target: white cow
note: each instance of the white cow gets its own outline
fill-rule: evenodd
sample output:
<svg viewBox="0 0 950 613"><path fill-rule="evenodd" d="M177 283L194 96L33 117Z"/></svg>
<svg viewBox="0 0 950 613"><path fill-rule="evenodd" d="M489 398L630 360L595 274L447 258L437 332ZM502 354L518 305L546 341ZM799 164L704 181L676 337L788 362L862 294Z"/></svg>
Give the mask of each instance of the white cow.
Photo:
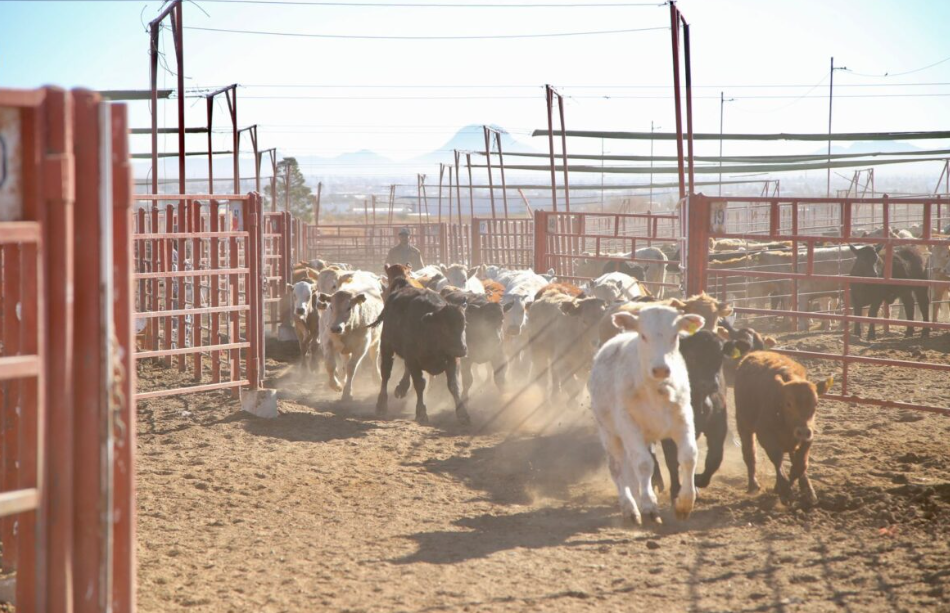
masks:
<svg viewBox="0 0 950 613"><path fill-rule="evenodd" d="M639 281L632 276L619 272L611 272L603 275L589 282L587 288L587 293L592 296L603 300L609 304L617 300L623 300L628 301L646 295Z"/></svg>
<svg viewBox="0 0 950 613"><path fill-rule="evenodd" d="M318 297L315 283L309 279L300 281L292 285L288 284L291 290L292 310L292 319L295 333L299 346L302 367L307 368L309 359L309 367L314 368L319 354L319 344L320 328L319 324Z"/></svg>
<svg viewBox="0 0 950 613"><path fill-rule="evenodd" d="M469 271L469 269L463 265L459 264L453 264L445 269L445 282L443 286L435 289L440 290L446 285L450 285L471 292L478 294L484 294L485 290L483 284L475 275L475 270Z"/></svg>
<svg viewBox="0 0 950 613"><path fill-rule="evenodd" d="M696 495L694 483L697 449L688 375L685 363L678 349L680 333L694 333L704 325L702 316L681 313L669 306L652 306L642 310L636 315L620 311L613 315L614 324L624 331L603 344L595 357L588 386L591 397L591 408L597 420L601 439L607 453L610 473L617 487L622 515L639 524L643 515L655 520L659 519L657 499L651 483L655 461L651 451L651 445L668 438L676 442L682 488L673 504L677 518L684 519L691 513Z"/></svg>
<svg viewBox="0 0 950 613"><path fill-rule="evenodd" d="M535 273L529 269L516 271L506 271L495 280L506 286L501 302L505 310L505 333L509 336L519 336L524 329L527 319L527 308L534 299L534 297L539 290L550 282L549 278Z"/></svg>

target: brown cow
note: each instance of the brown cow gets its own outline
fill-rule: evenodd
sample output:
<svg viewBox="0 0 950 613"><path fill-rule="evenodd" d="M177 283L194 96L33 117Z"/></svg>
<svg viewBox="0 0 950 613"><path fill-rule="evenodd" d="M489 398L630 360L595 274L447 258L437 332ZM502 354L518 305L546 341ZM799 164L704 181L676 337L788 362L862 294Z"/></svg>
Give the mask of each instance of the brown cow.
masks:
<svg viewBox="0 0 950 613"><path fill-rule="evenodd" d="M748 471L748 489L750 493L760 489L756 476L756 437L777 470L775 489L783 503L787 505L791 501L792 483L797 479L806 504L814 504L818 500L807 476L808 456L814 433L814 420L819 396L824 395L833 383L833 377L816 384L807 380L805 367L786 356L768 351L755 351L748 354L740 363L736 373L735 398L737 430L741 440L743 457ZM790 455L791 471L787 477L781 467L785 453Z"/></svg>
<svg viewBox="0 0 950 613"><path fill-rule="evenodd" d="M584 290L571 284L559 282L550 283L537 291L534 297L535 301L540 300L542 296L548 293L553 293L565 295L571 298L579 298L584 297Z"/></svg>
<svg viewBox="0 0 950 613"><path fill-rule="evenodd" d="M505 291L505 287L499 282L489 279L482 280L488 301L494 303L500 303Z"/></svg>
<svg viewBox="0 0 950 613"><path fill-rule="evenodd" d="M403 278L407 280L409 286L415 287L420 289L424 286L418 281L410 276L411 266L403 264L387 264L384 269L388 280L387 287L382 294L383 301L389 296L389 290L393 285L393 281L398 278Z"/></svg>

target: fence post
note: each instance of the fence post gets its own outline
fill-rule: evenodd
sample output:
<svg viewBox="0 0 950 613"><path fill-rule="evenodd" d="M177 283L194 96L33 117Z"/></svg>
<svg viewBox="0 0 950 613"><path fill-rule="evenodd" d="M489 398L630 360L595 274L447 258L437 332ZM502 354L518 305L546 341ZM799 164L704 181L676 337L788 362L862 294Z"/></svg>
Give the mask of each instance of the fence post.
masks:
<svg viewBox="0 0 950 613"><path fill-rule="evenodd" d="M479 266L482 264L481 255L480 232L480 225L479 220L473 217L471 220L471 226L470 230L471 238L471 267Z"/></svg>
<svg viewBox="0 0 950 613"><path fill-rule="evenodd" d="M687 241L688 245L686 273L686 296L699 295L705 288L708 253L711 206L709 198L701 194L688 196L688 208Z"/></svg>
<svg viewBox="0 0 950 613"><path fill-rule="evenodd" d="M534 267L535 271L540 273L545 270L545 263L548 238L547 229L548 211L537 210L535 214L534 251Z"/></svg>
<svg viewBox="0 0 950 613"><path fill-rule="evenodd" d="M260 384L259 367L263 363L261 331L262 327L262 305L264 295L262 285L264 281L261 253L263 221L256 193L251 192L245 202L246 229L248 233L246 259L249 272L246 293L248 303L250 307L246 327L246 334L249 344L246 361L247 376L251 391L259 390Z"/></svg>

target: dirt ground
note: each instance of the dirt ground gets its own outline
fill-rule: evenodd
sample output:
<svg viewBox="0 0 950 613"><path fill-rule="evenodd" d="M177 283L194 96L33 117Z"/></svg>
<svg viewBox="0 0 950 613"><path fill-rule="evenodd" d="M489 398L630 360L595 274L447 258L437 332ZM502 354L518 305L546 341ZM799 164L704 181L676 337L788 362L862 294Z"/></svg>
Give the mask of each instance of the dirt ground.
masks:
<svg viewBox="0 0 950 613"><path fill-rule="evenodd" d="M624 526L586 404L566 406L542 402L537 390L501 396L489 384L476 391L470 406L473 427L458 427L441 377L429 382L429 426L411 422L414 404L392 399L387 420L374 417L375 387L368 376L357 389L356 402L344 406L326 386L325 373L303 373L287 364L293 354L273 345L268 348L270 384L279 390L281 417L265 421L237 412L238 402L217 393L142 401L139 406L138 503L139 602L141 611L627 611L635 608L658 611L950 611L950 417L829 402L821 403L810 473L820 500L816 508L783 507L770 492L748 496L740 450L729 437L724 464L686 522L677 522L663 493L664 525L639 528ZM950 396L950 382L944 373L931 373L899 384L913 391ZM175 380L177 372L146 364L139 375L151 385ZM775 476L760 450L760 479L770 486ZM835 337L815 335L782 342L831 343ZM922 350L946 353L941 345Z"/></svg>

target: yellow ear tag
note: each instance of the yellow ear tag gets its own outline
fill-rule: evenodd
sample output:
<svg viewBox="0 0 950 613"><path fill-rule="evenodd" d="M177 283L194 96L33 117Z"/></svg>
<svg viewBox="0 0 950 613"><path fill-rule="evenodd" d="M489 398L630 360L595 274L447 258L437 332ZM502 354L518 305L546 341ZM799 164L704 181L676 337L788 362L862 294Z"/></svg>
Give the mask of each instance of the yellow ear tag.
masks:
<svg viewBox="0 0 950 613"><path fill-rule="evenodd" d="M690 335L695 334L699 329L699 325L695 321L689 320L687 324L686 332Z"/></svg>
<svg viewBox="0 0 950 613"><path fill-rule="evenodd" d="M830 390L834 383L834 377L832 374L826 381L826 390Z"/></svg>
<svg viewBox="0 0 950 613"><path fill-rule="evenodd" d="M734 359L738 359L741 357L741 353L739 349L737 348L733 348L732 352L730 357Z"/></svg>

